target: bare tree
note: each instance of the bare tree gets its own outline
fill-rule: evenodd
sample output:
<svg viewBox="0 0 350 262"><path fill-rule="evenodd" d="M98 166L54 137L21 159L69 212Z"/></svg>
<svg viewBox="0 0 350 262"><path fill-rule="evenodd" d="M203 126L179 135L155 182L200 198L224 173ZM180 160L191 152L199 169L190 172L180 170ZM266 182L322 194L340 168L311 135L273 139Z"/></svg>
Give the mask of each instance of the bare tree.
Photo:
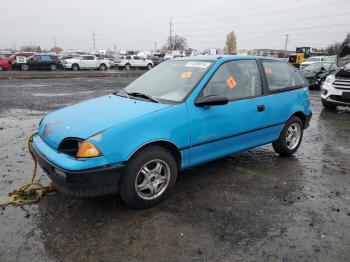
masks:
<svg viewBox="0 0 350 262"><path fill-rule="evenodd" d="M168 50L170 50L170 43L172 48L172 50L178 50L182 51L187 48L187 42L185 38L177 35L174 35L176 36L167 39L167 43L160 49L164 52Z"/></svg>
<svg viewBox="0 0 350 262"><path fill-rule="evenodd" d="M237 44L236 37L234 31L231 31L226 37L225 48L225 52L226 54L233 55L237 54Z"/></svg>

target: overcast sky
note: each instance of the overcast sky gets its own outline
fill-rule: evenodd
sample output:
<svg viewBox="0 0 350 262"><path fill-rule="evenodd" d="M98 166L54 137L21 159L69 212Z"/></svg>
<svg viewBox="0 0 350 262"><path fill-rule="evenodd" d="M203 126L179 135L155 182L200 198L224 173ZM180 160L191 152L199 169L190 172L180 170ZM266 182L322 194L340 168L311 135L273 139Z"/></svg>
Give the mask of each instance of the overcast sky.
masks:
<svg viewBox="0 0 350 262"><path fill-rule="evenodd" d="M185 37L190 47L198 49L224 47L225 35L232 30L236 32L238 49L269 48L284 48L285 34L290 34L289 39L288 49L293 50L298 46L324 47L335 41L342 41L350 30L350 0L247 0L243 1L223 0L176 0L172 1L160 0L128 0L124 1L106 0L1 0L0 29L0 48L18 47L31 44L39 45L43 48L52 48L56 37L57 47L88 50L93 50L93 31L96 36L96 49L114 49L114 45L119 49L133 49L146 50L153 49L155 40L158 47L164 44L169 34L169 18L173 20L173 33Z"/></svg>

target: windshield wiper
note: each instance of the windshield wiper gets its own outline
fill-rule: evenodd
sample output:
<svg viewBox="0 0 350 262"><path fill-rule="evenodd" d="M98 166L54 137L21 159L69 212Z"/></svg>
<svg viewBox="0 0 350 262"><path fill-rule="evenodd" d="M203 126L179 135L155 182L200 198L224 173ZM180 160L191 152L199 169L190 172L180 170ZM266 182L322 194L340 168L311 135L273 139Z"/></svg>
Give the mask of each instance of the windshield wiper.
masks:
<svg viewBox="0 0 350 262"><path fill-rule="evenodd" d="M113 94L118 95L129 98L129 94L123 89L121 89L117 92Z"/></svg>
<svg viewBox="0 0 350 262"><path fill-rule="evenodd" d="M151 97L151 96L138 92L131 92L129 93L124 90L123 90L127 95L135 97L144 98L151 101L158 103L161 103L156 99Z"/></svg>

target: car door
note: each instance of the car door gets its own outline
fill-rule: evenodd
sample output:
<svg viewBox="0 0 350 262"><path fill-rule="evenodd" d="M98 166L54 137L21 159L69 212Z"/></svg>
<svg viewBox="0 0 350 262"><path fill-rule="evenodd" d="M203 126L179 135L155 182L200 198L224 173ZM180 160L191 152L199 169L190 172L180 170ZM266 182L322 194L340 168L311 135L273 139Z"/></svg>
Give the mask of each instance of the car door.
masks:
<svg viewBox="0 0 350 262"><path fill-rule="evenodd" d="M86 69L90 68L90 63L89 56L82 56L81 59L82 59L79 64L79 67L82 69Z"/></svg>
<svg viewBox="0 0 350 262"><path fill-rule="evenodd" d="M308 107L309 100L308 93L303 90L307 88L308 84L304 78L298 73L297 69L288 63L274 60L262 60L261 62L267 82L267 90L272 103L274 118L276 123L285 123L291 115L298 111L304 111L304 108Z"/></svg>
<svg viewBox="0 0 350 262"><path fill-rule="evenodd" d="M198 107L192 103L188 104L188 110L190 127L191 145L191 166L229 154L250 148L270 142L275 138L270 130L274 128L273 123L270 96L262 96L263 92L263 84L260 77L259 68L255 60L237 60L224 63L219 67L200 93L198 97L219 96L224 96L230 101L225 105Z"/></svg>
<svg viewBox="0 0 350 262"><path fill-rule="evenodd" d="M49 55L41 55L40 64L40 69L50 69L51 66L53 62L52 61Z"/></svg>
<svg viewBox="0 0 350 262"><path fill-rule="evenodd" d="M32 57L27 60L27 62L29 69L34 70L42 69L41 68L41 57L40 55L36 55Z"/></svg>
<svg viewBox="0 0 350 262"><path fill-rule="evenodd" d="M141 62L140 57L136 56L133 56L131 61L132 61L131 65L134 67L140 67L140 60Z"/></svg>

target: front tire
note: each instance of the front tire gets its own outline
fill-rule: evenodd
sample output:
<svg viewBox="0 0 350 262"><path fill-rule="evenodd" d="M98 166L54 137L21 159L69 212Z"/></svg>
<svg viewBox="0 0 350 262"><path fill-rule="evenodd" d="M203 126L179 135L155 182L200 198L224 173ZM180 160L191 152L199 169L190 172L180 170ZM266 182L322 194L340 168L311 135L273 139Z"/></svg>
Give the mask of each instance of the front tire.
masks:
<svg viewBox="0 0 350 262"><path fill-rule="evenodd" d="M295 116L292 116L286 123L280 134L279 139L272 144L275 151L277 153L282 156L289 156L296 152L300 145L303 137L303 124L300 118Z"/></svg>
<svg viewBox="0 0 350 262"><path fill-rule="evenodd" d="M148 64L147 67L148 70L151 70L153 68L152 64Z"/></svg>
<svg viewBox="0 0 350 262"><path fill-rule="evenodd" d="M78 71L80 69L78 64L73 64L71 68L73 71Z"/></svg>
<svg viewBox="0 0 350 262"><path fill-rule="evenodd" d="M126 64L125 67L126 70L130 70L131 68L130 64Z"/></svg>
<svg viewBox="0 0 350 262"><path fill-rule="evenodd" d="M3 71L3 68L0 64L0 71Z"/></svg>
<svg viewBox="0 0 350 262"><path fill-rule="evenodd" d="M29 70L29 66L26 64L22 64L21 66L21 70L24 71L28 71Z"/></svg>
<svg viewBox="0 0 350 262"><path fill-rule="evenodd" d="M120 182L120 195L124 202L134 209L141 209L151 207L161 202L168 194L174 186L177 178L177 166L173 156L172 156L168 150L158 146L149 146L140 151L128 161L128 163Z"/></svg>
<svg viewBox="0 0 350 262"><path fill-rule="evenodd" d="M57 66L54 64L52 64L50 68L51 71L56 71L57 70Z"/></svg>

